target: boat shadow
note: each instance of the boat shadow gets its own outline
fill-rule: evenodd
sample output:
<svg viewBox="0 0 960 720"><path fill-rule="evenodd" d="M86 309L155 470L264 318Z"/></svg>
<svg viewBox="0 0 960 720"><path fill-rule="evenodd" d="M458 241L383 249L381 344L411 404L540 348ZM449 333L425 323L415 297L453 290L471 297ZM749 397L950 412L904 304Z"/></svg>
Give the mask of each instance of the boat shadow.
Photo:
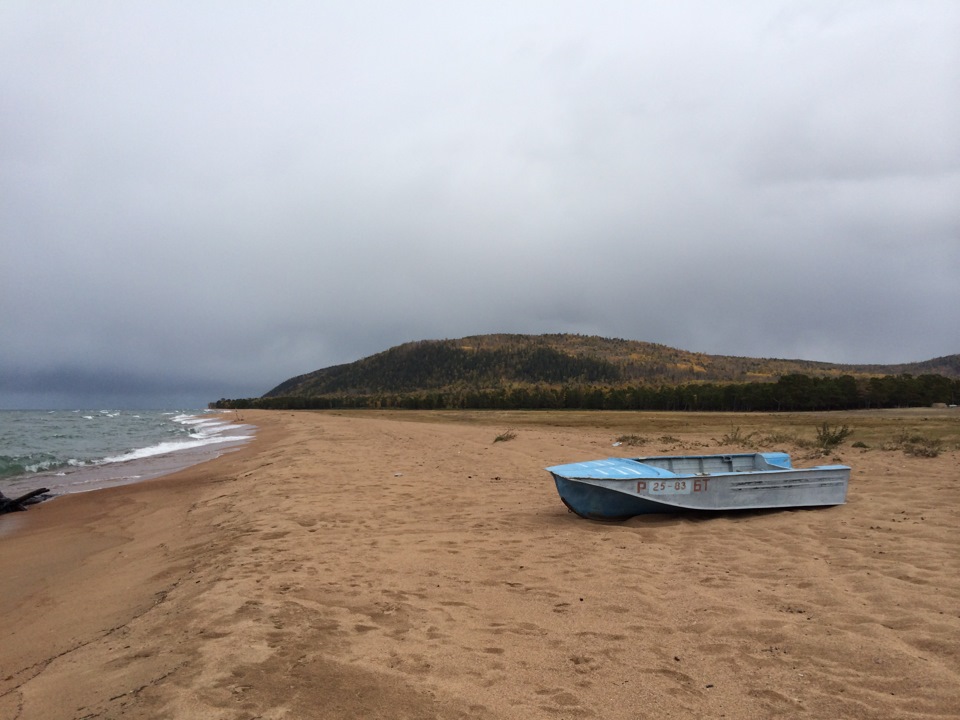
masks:
<svg viewBox="0 0 960 720"><path fill-rule="evenodd" d="M550 519L558 524L566 524L573 522L602 527L606 526L652 528L715 522L725 520L743 521L772 516L780 516L790 513L827 512L834 506L811 506L775 508L715 510L682 510L666 513L650 513L621 518L585 518L566 508L562 508L551 514Z"/></svg>

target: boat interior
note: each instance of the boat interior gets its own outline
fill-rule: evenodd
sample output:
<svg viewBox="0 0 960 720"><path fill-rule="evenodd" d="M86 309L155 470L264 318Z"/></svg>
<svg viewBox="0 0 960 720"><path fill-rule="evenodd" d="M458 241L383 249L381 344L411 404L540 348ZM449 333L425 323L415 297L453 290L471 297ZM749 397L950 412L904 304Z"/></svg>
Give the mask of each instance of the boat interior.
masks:
<svg viewBox="0 0 960 720"><path fill-rule="evenodd" d="M667 456L636 458L637 462L666 470L679 475L691 475L742 472L769 471L790 469L789 460L787 456L784 464L775 464L771 462L761 453L745 453L739 454L696 456Z"/></svg>

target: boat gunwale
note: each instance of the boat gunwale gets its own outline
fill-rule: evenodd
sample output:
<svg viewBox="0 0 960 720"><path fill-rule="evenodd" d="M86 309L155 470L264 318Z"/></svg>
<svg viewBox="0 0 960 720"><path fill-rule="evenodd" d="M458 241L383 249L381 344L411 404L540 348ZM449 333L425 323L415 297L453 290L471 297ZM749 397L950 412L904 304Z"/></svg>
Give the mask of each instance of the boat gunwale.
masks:
<svg viewBox="0 0 960 720"><path fill-rule="evenodd" d="M557 465L545 468L549 473L570 479L615 480L629 481L646 478L719 478L746 475L761 475L785 472L800 472L850 470L849 466L840 464L820 465L807 468L794 468L789 454L781 451L763 452L721 453L698 455L673 455L626 457L612 457ZM704 461L717 461L730 464L729 468L713 470L706 466ZM753 466L733 469L734 459L748 459L753 461ZM700 462L700 472L692 468L683 467L671 469L675 463L687 465Z"/></svg>
<svg viewBox="0 0 960 720"><path fill-rule="evenodd" d="M662 471L667 474L648 475L639 475L632 477L606 477L582 476L555 472L554 468L545 468L550 474L570 480L612 482L635 482L639 479L658 478L680 479L699 478L739 477L761 475L771 475L787 473L807 474L816 471L823 471L850 470L849 466L838 464L822 465L803 468L781 468L758 470L749 470L703 473L675 473L668 471ZM554 466L558 468L565 466Z"/></svg>

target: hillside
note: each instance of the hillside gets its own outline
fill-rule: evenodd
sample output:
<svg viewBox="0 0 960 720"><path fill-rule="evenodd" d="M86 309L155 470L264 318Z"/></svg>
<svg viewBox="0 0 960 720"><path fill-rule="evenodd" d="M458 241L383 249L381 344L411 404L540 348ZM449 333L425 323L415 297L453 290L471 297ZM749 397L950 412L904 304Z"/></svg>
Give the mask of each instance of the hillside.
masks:
<svg viewBox="0 0 960 720"><path fill-rule="evenodd" d="M776 383L782 376L805 375L814 378L863 378L902 375L937 375L960 379L960 354L900 365L848 365L799 360L754 358L694 353L653 343L568 334L538 335L512 335L502 334L406 343L351 363L325 368L285 380L262 397L364 396L472 390L487 391L530 386L594 386L598 387L673 386L697 383Z"/></svg>

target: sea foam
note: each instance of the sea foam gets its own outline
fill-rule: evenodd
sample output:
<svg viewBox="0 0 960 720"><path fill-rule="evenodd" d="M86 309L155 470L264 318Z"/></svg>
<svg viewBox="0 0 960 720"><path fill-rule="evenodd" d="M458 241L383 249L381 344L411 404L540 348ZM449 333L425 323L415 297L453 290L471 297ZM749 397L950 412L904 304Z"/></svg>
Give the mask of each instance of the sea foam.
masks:
<svg viewBox="0 0 960 720"><path fill-rule="evenodd" d="M232 423L220 412L130 412L106 410L81 412L3 411L0 426L0 483L6 495L41 487L51 488L55 493L102 487L167 473L203 460L215 457L231 447L250 440L255 430L254 426Z"/></svg>

